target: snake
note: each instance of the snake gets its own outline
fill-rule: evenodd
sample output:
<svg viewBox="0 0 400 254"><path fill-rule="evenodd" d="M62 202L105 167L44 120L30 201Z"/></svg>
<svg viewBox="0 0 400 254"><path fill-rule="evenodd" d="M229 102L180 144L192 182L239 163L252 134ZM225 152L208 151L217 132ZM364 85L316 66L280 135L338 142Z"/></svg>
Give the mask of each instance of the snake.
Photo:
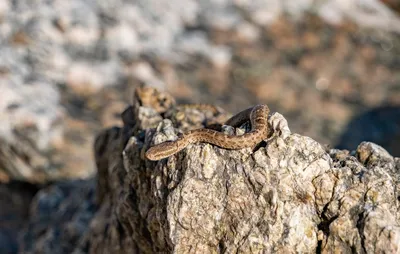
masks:
<svg viewBox="0 0 400 254"><path fill-rule="evenodd" d="M264 104L260 104L244 110L229 118L225 123L225 125L229 125L234 127L238 127L250 120L251 126L251 130L248 132L241 135L231 135L211 129L204 128L191 130L179 136L177 140L173 141L168 141L152 146L146 151L145 155L148 160L157 161L171 156L179 152L191 144L202 142L209 143L225 149L235 150L249 147L254 148L268 136L269 129L268 128L268 118L269 110L268 106Z"/></svg>

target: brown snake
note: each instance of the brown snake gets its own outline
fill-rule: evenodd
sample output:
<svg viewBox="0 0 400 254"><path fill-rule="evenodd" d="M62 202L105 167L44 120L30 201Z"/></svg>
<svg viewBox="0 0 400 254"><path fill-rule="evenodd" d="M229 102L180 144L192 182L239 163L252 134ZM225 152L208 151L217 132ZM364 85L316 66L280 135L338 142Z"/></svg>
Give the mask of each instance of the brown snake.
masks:
<svg viewBox="0 0 400 254"><path fill-rule="evenodd" d="M242 135L236 136L227 134L210 129L200 129L192 130L182 135L175 141L168 141L151 147L145 154L147 159L154 161L166 158L182 150L191 143L204 142L216 145L223 148L230 149L240 149L248 147L254 147L267 137L268 133L268 119L269 109L267 105L261 104L245 110L237 114L226 121L225 125L237 127L250 120L251 124L251 131Z"/></svg>

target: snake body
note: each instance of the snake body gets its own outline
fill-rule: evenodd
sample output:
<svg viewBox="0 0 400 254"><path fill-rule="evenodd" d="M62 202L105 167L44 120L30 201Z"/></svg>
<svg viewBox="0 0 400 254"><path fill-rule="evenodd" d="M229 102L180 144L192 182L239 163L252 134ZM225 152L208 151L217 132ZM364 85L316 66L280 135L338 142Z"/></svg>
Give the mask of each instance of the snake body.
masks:
<svg viewBox="0 0 400 254"><path fill-rule="evenodd" d="M267 137L268 133L268 119L269 109L267 105L261 104L240 112L226 121L226 125L237 127L250 120L251 124L251 131L242 135L237 136L233 135L229 135L221 132L210 129L196 129L183 134L175 141L169 141L153 146L146 153L147 159L154 161L166 158L182 150L190 144L201 142L205 142L227 149L240 149L248 147L254 147Z"/></svg>

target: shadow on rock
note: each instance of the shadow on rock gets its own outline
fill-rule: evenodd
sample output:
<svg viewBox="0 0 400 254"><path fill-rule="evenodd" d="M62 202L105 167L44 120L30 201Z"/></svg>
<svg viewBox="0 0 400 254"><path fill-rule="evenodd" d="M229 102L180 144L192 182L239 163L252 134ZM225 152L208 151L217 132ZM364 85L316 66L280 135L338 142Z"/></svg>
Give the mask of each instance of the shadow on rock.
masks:
<svg viewBox="0 0 400 254"><path fill-rule="evenodd" d="M33 199L30 205L29 220L24 229L20 234L19 253L71 253L80 241L88 229L88 226L97 208L94 202L95 198L95 182L93 178L88 180L78 180L59 182L40 190Z"/></svg>
<svg viewBox="0 0 400 254"><path fill-rule="evenodd" d="M383 107L375 108L356 117L349 123L345 131L341 137L336 147L342 149L354 150L362 141L370 141L378 144L385 148L390 153L394 156L400 156L400 106L385 106Z"/></svg>
<svg viewBox="0 0 400 254"><path fill-rule="evenodd" d="M28 216L29 206L33 197L38 190L37 186L27 183L16 181L10 181L12 182L0 184L0 252L6 254L17 253L18 249L17 237L20 230L28 221Z"/></svg>

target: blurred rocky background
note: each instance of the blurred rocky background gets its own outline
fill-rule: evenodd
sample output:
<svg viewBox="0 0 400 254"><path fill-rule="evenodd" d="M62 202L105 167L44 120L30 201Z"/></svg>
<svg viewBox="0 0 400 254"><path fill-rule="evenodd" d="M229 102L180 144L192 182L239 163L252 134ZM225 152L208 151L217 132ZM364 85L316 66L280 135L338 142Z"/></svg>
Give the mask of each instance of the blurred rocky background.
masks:
<svg viewBox="0 0 400 254"><path fill-rule="evenodd" d="M384 147L394 156L400 156L400 6L397 0L284 0L209 0L205 1L147 0L129 1L125 0L64 0L42 1L0 0L0 247L1 253L17 253L18 240L30 234L24 234L28 221L35 214L29 214L30 202L40 188L32 207L57 206L59 200L80 191L67 191L81 179L91 179L96 173L93 152L94 137L102 128L120 125L120 113L131 101L134 88L140 84L147 84L169 92L181 103L208 103L217 105L233 113L258 103L265 103L286 117L293 132L312 137L317 141L338 148L352 150L363 140L372 141ZM92 195L86 188L83 195L74 198L84 198ZM72 181L59 186L53 186L55 181ZM94 207L84 208L91 212Z"/></svg>

